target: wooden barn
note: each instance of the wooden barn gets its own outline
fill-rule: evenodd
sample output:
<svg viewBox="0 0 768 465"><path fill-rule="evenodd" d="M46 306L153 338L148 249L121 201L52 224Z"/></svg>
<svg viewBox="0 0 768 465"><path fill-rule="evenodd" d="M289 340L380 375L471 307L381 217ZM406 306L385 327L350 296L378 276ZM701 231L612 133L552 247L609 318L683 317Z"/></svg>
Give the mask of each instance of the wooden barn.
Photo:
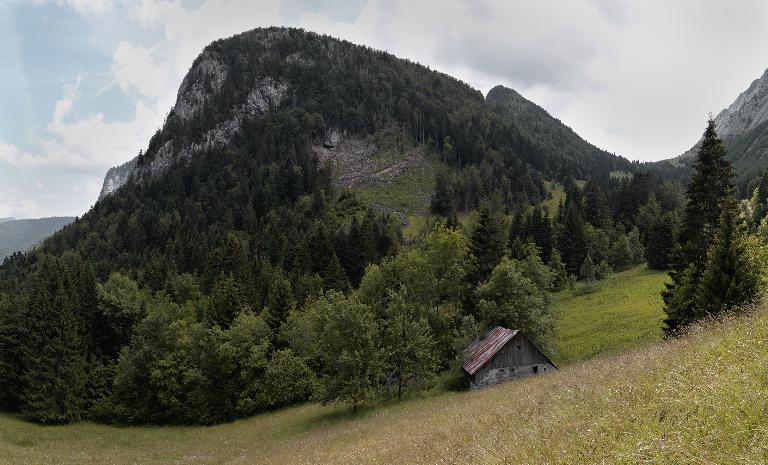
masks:
<svg viewBox="0 0 768 465"><path fill-rule="evenodd" d="M469 379L471 389L476 389L500 383L512 379L554 371L558 369L520 330L512 330L498 326L491 329L481 338L476 340L463 350L463 362L462 366Z"/></svg>

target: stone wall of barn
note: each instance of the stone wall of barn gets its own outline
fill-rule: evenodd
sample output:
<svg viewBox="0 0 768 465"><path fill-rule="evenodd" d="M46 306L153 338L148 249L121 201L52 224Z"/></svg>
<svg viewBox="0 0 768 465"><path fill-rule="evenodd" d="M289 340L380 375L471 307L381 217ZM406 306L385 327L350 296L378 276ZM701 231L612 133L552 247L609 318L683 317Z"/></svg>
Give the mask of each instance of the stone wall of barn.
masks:
<svg viewBox="0 0 768 465"><path fill-rule="evenodd" d="M476 389L494 385L512 379L533 375L546 373L558 369L523 335L519 333L509 341L487 364L470 377L470 388Z"/></svg>

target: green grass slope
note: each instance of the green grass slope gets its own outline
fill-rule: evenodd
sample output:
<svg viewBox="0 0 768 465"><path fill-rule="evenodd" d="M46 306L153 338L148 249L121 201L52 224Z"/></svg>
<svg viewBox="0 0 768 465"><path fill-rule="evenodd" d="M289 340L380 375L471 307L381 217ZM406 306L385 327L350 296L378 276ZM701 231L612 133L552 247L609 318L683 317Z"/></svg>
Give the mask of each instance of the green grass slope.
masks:
<svg viewBox="0 0 768 465"><path fill-rule="evenodd" d="M660 296L660 292L668 278L666 273L650 270L644 264L620 273L612 274L605 280L594 283L594 292L586 293L585 284L578 284L574 290L566 290L557 295L556 302L560 315L556 330L556 348L558 352L555 358L556 363L565 364L580 360L591 358L600 353L613 353L640 346L660 340L663 335L663 302Z"/></svg>
<svg viewBox="0 0 768 465"><path fill-rule="evenodd" d="M504 463L595 463L628 464L730 463L751 464L765 463L768 453L768 371L768 308L762 306L749 315L699 326L683 337L625 353L565 367L558 372L503 384L483 391L440 395L351 413L348 409L306 405L214 427L108 427L88 423L59 427L46 427L27 423L13 416L0 415L0 464L190 464L419 463L423 464Z"/></svg>

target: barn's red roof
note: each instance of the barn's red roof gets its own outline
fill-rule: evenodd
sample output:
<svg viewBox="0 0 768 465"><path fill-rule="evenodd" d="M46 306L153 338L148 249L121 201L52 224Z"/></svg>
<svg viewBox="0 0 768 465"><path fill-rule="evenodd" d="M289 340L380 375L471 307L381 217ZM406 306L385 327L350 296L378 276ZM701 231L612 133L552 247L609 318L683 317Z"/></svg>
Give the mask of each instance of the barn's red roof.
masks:
<svg viewBox="0 0 768 465"><path fill-rule="evenodd" d="M463 362L462 367L468 374L473 375L496 355L504 346L509 341L518 333L518 330L512 330L498 326L487 332L483 338L476 340L463 350Z"/></svg>

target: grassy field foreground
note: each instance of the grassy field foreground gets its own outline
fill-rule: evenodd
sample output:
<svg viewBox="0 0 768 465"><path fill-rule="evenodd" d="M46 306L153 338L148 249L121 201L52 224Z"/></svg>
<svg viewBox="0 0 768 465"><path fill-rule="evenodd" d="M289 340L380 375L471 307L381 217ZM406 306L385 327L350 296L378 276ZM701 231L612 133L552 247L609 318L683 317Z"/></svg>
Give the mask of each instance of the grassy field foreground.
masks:
<svg viewBox="0 0 768 465"><path fill-rule="evenodd" d="M0 416L0 464L107 464L394 463L611 463L765 463L768 455L768 307L760 306L753 314L700 326L683 338L571 366L551 374L509 383L482 391L419 399L352 414L348 410L307 405L215 427L116 428L86 423L62 427L41 427L9 415Z"/></svg>
<svg viewBox="0 0 768 465"><path fill-rule="evenodd" d="M579 282L574 290L567 290L557 294L556 303L559 313L555 342L557 351L554 360L560 365L588 359L600 354L615 353L657 342L662 339L664 323L663 302L660 293L669 279L667 273L648 269L645 264L611 275L606 279L592 284L593 292L586 292L585 284Z"/></svg>

